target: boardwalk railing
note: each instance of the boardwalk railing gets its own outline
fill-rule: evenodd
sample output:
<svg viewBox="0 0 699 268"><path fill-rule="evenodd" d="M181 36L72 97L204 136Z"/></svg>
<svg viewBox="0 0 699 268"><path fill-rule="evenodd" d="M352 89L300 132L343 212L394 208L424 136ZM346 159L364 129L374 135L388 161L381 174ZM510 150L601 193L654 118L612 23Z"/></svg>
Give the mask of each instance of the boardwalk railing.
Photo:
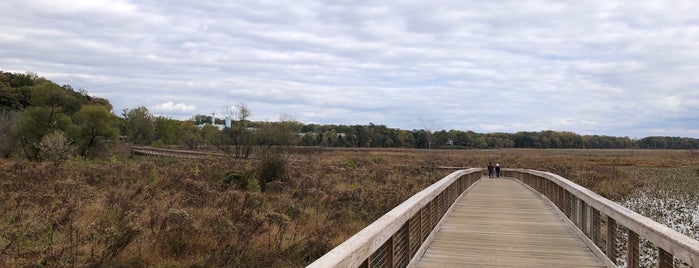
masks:
<svg viewBox="0 0 699 268"><path fill-rule="evenodd" d="M226 156L225 154L221 153L207 152L197 151L181 150L167 149L151 147L147 147L131 146L131 154L142 155L158 156L162 156L182 158L200 158L217 157Z"/></svg>
<svg viewBox="0 0 699 268"><path fill-rule="evenodd" d="M603 250L607 257L616 264L620 258L617 245L623 235L626 239L626 256L620 260L625 260L626 267L640 267L640 238L644 238L657 248L657 267L673 267L676 258L693 267L699 267L699 241L695 240L605 198L558 175L546 172L520 169L504 169L502 174L506 177L511 177L521 181L547 198L579 228L599 249Z"/></svg>
<svg viewBox="0 0 699 268"><path fill-rule="evenodd" d="M433 230L437 227L459 196L477 181L482 176L482 169L472 168L454 172L410 198L308 266L309 267L405 267L417 260L424 252L432 239L434 234Z"/></svg>

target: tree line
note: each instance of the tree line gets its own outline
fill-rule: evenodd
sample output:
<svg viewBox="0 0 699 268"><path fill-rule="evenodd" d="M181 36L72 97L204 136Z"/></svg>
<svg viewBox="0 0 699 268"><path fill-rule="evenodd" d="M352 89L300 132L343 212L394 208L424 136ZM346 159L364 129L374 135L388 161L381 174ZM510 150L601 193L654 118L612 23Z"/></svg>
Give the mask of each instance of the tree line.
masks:
<svg viewBox="0 0 699 268"><path fill-rule="evenodd" d="M572 132L550 131L503 133L477 133L472 131L450 130L433 131L426 129L404 130L371 123L367 125L335 125L303 124L287 117L275 122L250 122L251 111L243 104L239 104L232 112L232 123L230 127L221 128L222 119L214 118L215 125L210 124L212 116L196 115L189 120L178 120L153 115L144 106L123 110L119 117L113 113L111 103L106 99L90 96L85 90L75 90L69 85L60 86L33 73L18 73L0 72L0 126L4 131L0 132L0 155L4 157L17 156L32 160L61 159L71 155L90 157L104 155L119 142L130 144L160 146L177 146L195 149L205 146L215 147L239 158L247 158L253 151L266 152L289 146L416 148L452 148L475 149L512 148L636 149L699 149L699 139L676 137L648 137L640 139L625 137L590 135L580 135Z"/></svg>
<svg viewBox="0 0 699 268"><path fill-rule="evenodd" d="M594 135L580 135L572 132L550 131L503 133L477 133L472 131L450 130L441 130L433 132L424 129L406 130L389 128L384 125L355 125L351 126L310 124L301 126L302 132L299 144L307 146L350 147L395 147L410 148L473 149L522 148L553 149L699 149L699 139L674 137L648 137L640 139L632 139L628 137L621 137Z"/></svg>

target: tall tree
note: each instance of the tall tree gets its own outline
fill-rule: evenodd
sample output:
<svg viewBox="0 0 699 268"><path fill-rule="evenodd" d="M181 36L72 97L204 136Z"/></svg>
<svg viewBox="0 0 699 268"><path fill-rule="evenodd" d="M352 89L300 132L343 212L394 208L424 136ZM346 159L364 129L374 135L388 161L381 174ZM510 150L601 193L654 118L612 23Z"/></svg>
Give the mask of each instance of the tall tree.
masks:
<svg viewBox="0 0 699 268"><path fill-rule="evenodd" d="M116 116L109 111L106 106L96 105L88 105L83 107L74 115L74 120L76 124L76 132L74 138L79 151L80 155L85 156L96 155L108 148L116 142L118 137L119 131L116 125Z"/></svg>
<svg viewBox="0 0 699 268"><path fill-rule="evenodd" d="M252 134L248 127L250 123L248 119L251 115L250 111L244 103L239 103L236 107L236 111L231 112L234 116L235 121L232 124L231 128L225 130L226 140L229 143L225 146L232 146L234 149L233 153L236 158L246 158L250 155L253 144L253 139Z"/></svg>
<svg viewBox="0 0 699 268"><path fill-rule="evenodd" d="M157 117L154 122L155 126L155 139L160 141L164 144L173 145L178 145L182 143L183 136L180 128L181 124L180 121L175 120L163 117Z"/></svg>
<svg viewBox="0 0 699 268"><path fill-rule="evenodd" d="M136 144L147 145L154 141L155 125L155 121L154 117L145 106L141 106L131 110L127 109L123 110L124 124L122 130L126 137L128 142Z"/></svg>
<svg viewBox="0 0 699 268"><path fill-rule="evenodd" d="M180 122L179 131L180 129L180 139L182 143L191 149L197 149L203 142L203 140L199 134L199 130L195 124L190 120Z"/></svg>
<svg viewBox="0 0 699 268"><path fill-rule="evenodd" d="M62 113L71 115L78 111L83 103L81 99L70 93L63 88L51 82L47 81L48 82L42 82L36 85L31 88L31 97L30 104L33 106L40 106L49 107L53 113Z"/></svg>
<svg viewBox="0 0 699 268"><path fill-rule="evenodd" d="M38 145L44 135L55 132L57 130L64 131L72 129L74 125L69 117L62 113L56 113L54 108L43 106L41 107L31 107L27 108L22 112L20 117L12 132L13 144L18 144L22 151L22 153L27 159L34 160L38 160Z"/></svg>

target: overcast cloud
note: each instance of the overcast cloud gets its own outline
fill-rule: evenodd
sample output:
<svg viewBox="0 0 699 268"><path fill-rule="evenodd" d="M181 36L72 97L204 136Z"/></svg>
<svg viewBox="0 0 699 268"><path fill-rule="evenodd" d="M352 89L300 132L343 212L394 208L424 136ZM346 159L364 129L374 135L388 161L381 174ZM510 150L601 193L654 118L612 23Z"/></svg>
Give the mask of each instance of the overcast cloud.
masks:
<svg viewBox="0 0 699 268"><path fill-rule="evenodd" d="M506 132L554 130L587 134L641 137L657 135L699 137L699 1L679 1L557 1L269 1L97 0L83 1L7 0L0 2L0 70L16 72L32 71L59 84L67 84L112 101L116 115L123 109L144 106L156 114L184 120L194 114L222 114L227 106L245 103L252 112L252 120L277 120L282 113L305 123L338 124L384 124L393 128L414 129L424 128L470 130L478 132Z"/></svg>

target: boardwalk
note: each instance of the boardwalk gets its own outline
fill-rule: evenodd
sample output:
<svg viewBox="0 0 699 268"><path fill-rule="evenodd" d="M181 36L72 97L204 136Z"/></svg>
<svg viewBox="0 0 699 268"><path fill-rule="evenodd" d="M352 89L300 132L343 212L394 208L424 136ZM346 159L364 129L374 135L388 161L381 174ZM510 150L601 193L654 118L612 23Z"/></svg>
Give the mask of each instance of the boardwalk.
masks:
<svg viewBox="0 0 699 268"><path fill-rule="evenodd" d="M544 201L516 181L505 179L482 179L474 188L459 201L446 219L426 252L416 267L605 267L576 234L572 227Z"/></svg>

